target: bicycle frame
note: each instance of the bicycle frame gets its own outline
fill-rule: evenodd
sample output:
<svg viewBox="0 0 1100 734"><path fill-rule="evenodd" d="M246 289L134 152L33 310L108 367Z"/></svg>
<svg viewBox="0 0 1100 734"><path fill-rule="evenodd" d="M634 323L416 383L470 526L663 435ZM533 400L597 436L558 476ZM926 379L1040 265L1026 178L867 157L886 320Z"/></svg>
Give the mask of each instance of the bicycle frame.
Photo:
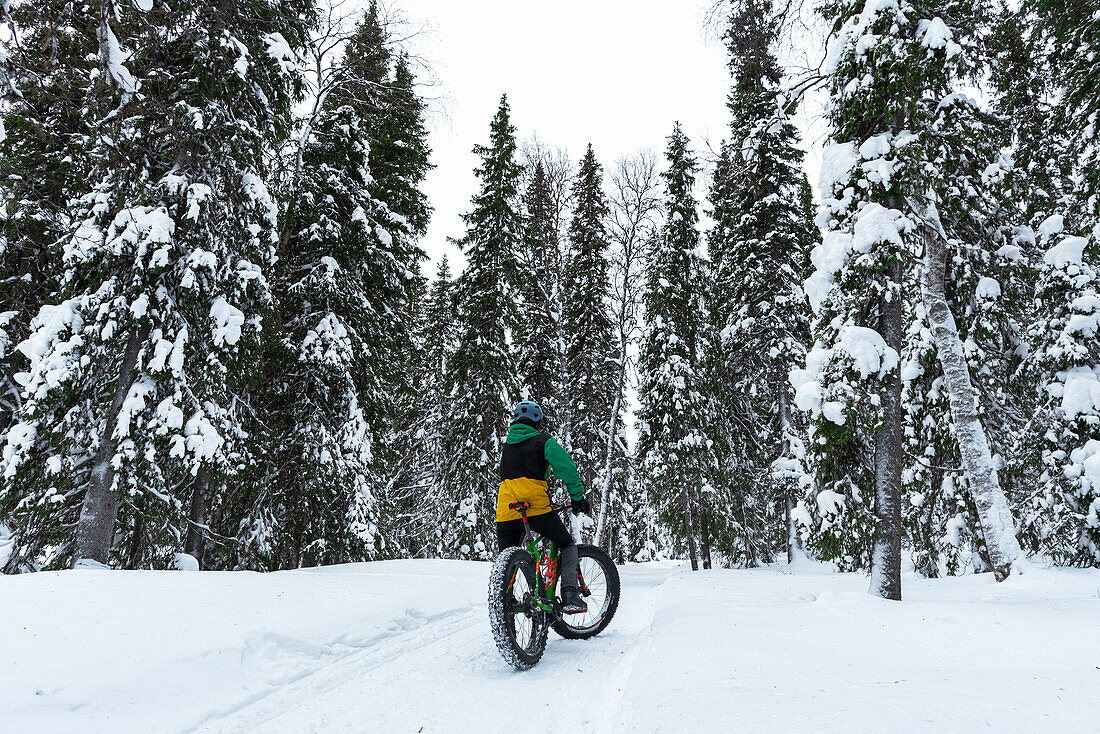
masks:
<svg viewBox="0 0 1100 734"><path fill-rule="evenodd" d="M560 579L560 564L559 551L555 543L550 541L548 553L543 555L539 547L539 538L530 528L526 514L528 506L526 502L510 504L510 509L518 511L521 515L525 532L525 548L535 561L536 579L536 587L532 600L534 606L550 614L556 614L554 603L558 583ZM558 511L565 508L556 506L552 511ZM514 576L510 584L515 584Z"/></svg>

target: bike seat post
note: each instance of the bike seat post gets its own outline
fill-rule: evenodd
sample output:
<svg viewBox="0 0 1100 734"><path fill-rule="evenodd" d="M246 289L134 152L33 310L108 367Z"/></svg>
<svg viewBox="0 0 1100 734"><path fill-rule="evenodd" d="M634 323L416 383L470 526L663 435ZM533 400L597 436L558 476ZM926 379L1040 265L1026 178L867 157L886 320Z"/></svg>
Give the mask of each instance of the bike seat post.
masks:
<svg viewBox="0 0 1100 734"><path fill-rule="evenodd" d="M535 540L534 532L531 531L526 513L530 506L527 502L517 502L509 504L509 508L519 513L523 522L525 539L528 542Z"/></svg>

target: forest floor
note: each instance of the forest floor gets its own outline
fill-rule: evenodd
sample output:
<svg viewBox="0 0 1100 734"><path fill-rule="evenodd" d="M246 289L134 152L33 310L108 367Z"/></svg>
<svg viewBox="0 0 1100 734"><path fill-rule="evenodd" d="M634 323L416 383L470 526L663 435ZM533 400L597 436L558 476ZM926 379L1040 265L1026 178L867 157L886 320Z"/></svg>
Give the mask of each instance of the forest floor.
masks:
<svg viewBox="0 0 1100 734"><path fill-rule="evenodd" d="M1038 569L996 585L990 574L928 581L907 574L902 603L868 597L865 576L829 573L813 564L693 573L677 562L622 567L621 609L606 632L591 641L566 641L552 634L544 659L532 672L516 673L500 658L489 634L485 601L487 563L410 560L275 573L74 571L0 578L0 732L381 732L393 734L525 731L579 732L1028 732L1097 731L1097 693L1100 689L1100 570Z"/></svg>

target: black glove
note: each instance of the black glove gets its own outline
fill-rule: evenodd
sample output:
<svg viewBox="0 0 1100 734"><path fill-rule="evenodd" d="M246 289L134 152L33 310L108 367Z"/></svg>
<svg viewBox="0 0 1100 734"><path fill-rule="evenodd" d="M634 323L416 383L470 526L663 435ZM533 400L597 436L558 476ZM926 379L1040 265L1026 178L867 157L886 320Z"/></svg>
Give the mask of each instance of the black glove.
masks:
<svg viewBox="0 0 1100 734"><path fill-rule="evenodd" d="M591 506L588 500L582 497L581 499L571 501L571 509L574 515L584 514L591 516Z"/></svg>

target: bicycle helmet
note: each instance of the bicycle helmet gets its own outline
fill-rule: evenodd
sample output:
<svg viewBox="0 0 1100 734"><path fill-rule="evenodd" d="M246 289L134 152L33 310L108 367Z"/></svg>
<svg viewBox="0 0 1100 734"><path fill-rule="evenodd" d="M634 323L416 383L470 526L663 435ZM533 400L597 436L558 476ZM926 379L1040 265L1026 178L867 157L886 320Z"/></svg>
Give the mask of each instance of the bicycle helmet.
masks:
<svg viewBox="0 0 1100 734"><path fill-rule="evenodd" d="M513 420L526 419L538 424L543 418L543 411L540 405L533 401L521 401L515 407Z"/></svg>

